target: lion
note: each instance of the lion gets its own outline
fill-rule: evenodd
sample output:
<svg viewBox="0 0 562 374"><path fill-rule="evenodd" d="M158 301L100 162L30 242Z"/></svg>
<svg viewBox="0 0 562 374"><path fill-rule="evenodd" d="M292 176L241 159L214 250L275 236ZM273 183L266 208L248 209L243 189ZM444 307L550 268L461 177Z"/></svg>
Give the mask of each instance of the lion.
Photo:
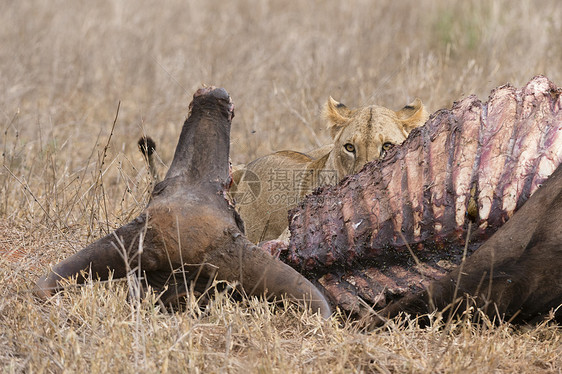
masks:
<svg viewBox="0 0 562 374"><path fill-rule="evenodd" d="M428 118L428 113L422 103L418 98L398 111L375 105L351 109L330 97L324 108L324 115L333 143L304 153L290 150L279 151L259 158L243 166L234 167L233 184L230 190L231 197L235 200L238 211L245 223L247 237L254 243L279 238L282 233L284 238L288 233L288 211L293 208L308 194L320 186L335 185L348 175L357 173L367 162L382 158L391 146L402 143L413 129L423 125Z"/></svg>

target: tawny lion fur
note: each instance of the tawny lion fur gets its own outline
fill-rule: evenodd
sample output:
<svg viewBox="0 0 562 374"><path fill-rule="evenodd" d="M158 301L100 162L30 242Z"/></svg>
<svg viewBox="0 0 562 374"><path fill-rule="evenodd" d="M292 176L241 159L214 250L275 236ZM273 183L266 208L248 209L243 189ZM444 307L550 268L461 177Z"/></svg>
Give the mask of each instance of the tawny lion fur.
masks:
<svg viewBox="0 0 562 374"><path fill-rule="evenodd" d="M367 162L384 157L385 151L393 145L402 143L413 129L424 124L428 118L428 114L420 99L415 99L412 103L397 111L374 105L351 109L330 97L325 107L324 113L333 143L305 153L293 151L282 151L267 155L252 161L244 167L237 167L233 174L234 183L231 189L231 196L235 199L239 213L244 221L248 238L254 242L275 239L284 233L288 225L287 211L298 204L301 199L319 186L336 184L346 176L358 172Z"/></svg>

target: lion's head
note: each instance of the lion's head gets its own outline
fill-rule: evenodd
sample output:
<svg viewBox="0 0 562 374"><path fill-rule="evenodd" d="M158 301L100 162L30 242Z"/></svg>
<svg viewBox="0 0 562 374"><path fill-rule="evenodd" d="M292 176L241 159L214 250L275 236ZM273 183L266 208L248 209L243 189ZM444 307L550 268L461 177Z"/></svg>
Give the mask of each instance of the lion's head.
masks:
<svg viewBox="0 0 562 374"><path fill-rule="evenodd" d="M343 104L330 97L325 107L324 112L333 141L334 147L329 161L340 177L358 172L367 162L381 158L391 146L402 143L413 129L424 124L428 118L428 114L420 99L416 99L397 112L380 106L375 105L354 109L350 109Z"/></svg>

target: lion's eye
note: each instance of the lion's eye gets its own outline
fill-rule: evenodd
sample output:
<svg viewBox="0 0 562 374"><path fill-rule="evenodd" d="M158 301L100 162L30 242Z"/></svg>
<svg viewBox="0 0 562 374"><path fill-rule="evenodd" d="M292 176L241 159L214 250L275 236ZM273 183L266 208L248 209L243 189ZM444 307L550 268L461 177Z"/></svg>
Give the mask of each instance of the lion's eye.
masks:
<svg viewBox="0 0 562 374"><path fill-rule="evenodd" d="M380 155L381 158L386 156L387 151L392 148L393 144L389 142L385 142L387 143L383 143Z"/></svg>
<svg viewBox="0 0 562 374"><path fill-rule="evenodd" d="M392 143L388 142L387 142L383 144L382 149L386 151L390 149L393 145Z"/></svg>
<svg viewBox="0 0 562 374"><path fill-rule="evenodd" d="M355 152L355 148L353 144L349 143L346 143L344 146L344 147L346 151L351 153Z"/></svg>

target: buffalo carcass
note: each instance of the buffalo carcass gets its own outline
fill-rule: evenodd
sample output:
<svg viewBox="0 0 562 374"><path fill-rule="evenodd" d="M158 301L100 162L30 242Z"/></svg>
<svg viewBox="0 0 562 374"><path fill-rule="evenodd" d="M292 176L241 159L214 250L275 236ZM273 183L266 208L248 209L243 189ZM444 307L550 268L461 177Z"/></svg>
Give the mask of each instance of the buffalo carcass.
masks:
<svg viewBox="0 0 562 374"><path fill-rule="evenodd" d="M535 194L486 242L458 267L438 280L431 282L427 288L418 293L411 292L401 299L383 308L374 319L375 323L383 323L385 317L392 317L401 312L420 315L443 309L452 304L456 310L463 312L470 306L475 305L485 312L491 319L498 317L503 320L528 322L552 316L560 321L562 316L562 241L562 164Z"/></svg>
<svg viewBox="0 0 562 374"><path fill-rule="evenodd" d="M330 306L318 289L296 271L269 255L253 244L243 235L243 224L226 197L226 189L230 185L229 160L230 129L234 107L226 90L209 87L196 92L190 106L190 114L183 126L173 160L164 180L156 185L148 205L142 214L134 220L54 266L47 276L38 280L34 294L46 299L61 287L61 280L75 275L80 283L84 281L83 272L89 272L101 279L107 279L112 270L114 279L125 277L129 271L140 271L145 275L146 283L161 293L163 303L176 303L179 296L185 295L189 290L188 280L212 279L238 281L247 293L280 297L284 295L295 300L303 301L326 318L331 314Z"/></svg>
<svg viewBox="0 0 562 374"><path fill-rule="evenodd" d="M562 161L562 107L561 90L543 76L537 76L520 90L508 85L495 89L485 103L472 96L454 104L451 110L441 110L433 115L424 127L414 130L402 146L392 149L383 160L368 164L359 174L349 177L336 187L320 189L303 201L290 217L290 244L279 253L281 259L323 286L332 303L349 312L358 313L363 312L361 299L378 310L409 292L421 292L431 281L441 278L462 261L469 223L472 228L467 248L469 256L508 220L545 181Z"/></svg>

